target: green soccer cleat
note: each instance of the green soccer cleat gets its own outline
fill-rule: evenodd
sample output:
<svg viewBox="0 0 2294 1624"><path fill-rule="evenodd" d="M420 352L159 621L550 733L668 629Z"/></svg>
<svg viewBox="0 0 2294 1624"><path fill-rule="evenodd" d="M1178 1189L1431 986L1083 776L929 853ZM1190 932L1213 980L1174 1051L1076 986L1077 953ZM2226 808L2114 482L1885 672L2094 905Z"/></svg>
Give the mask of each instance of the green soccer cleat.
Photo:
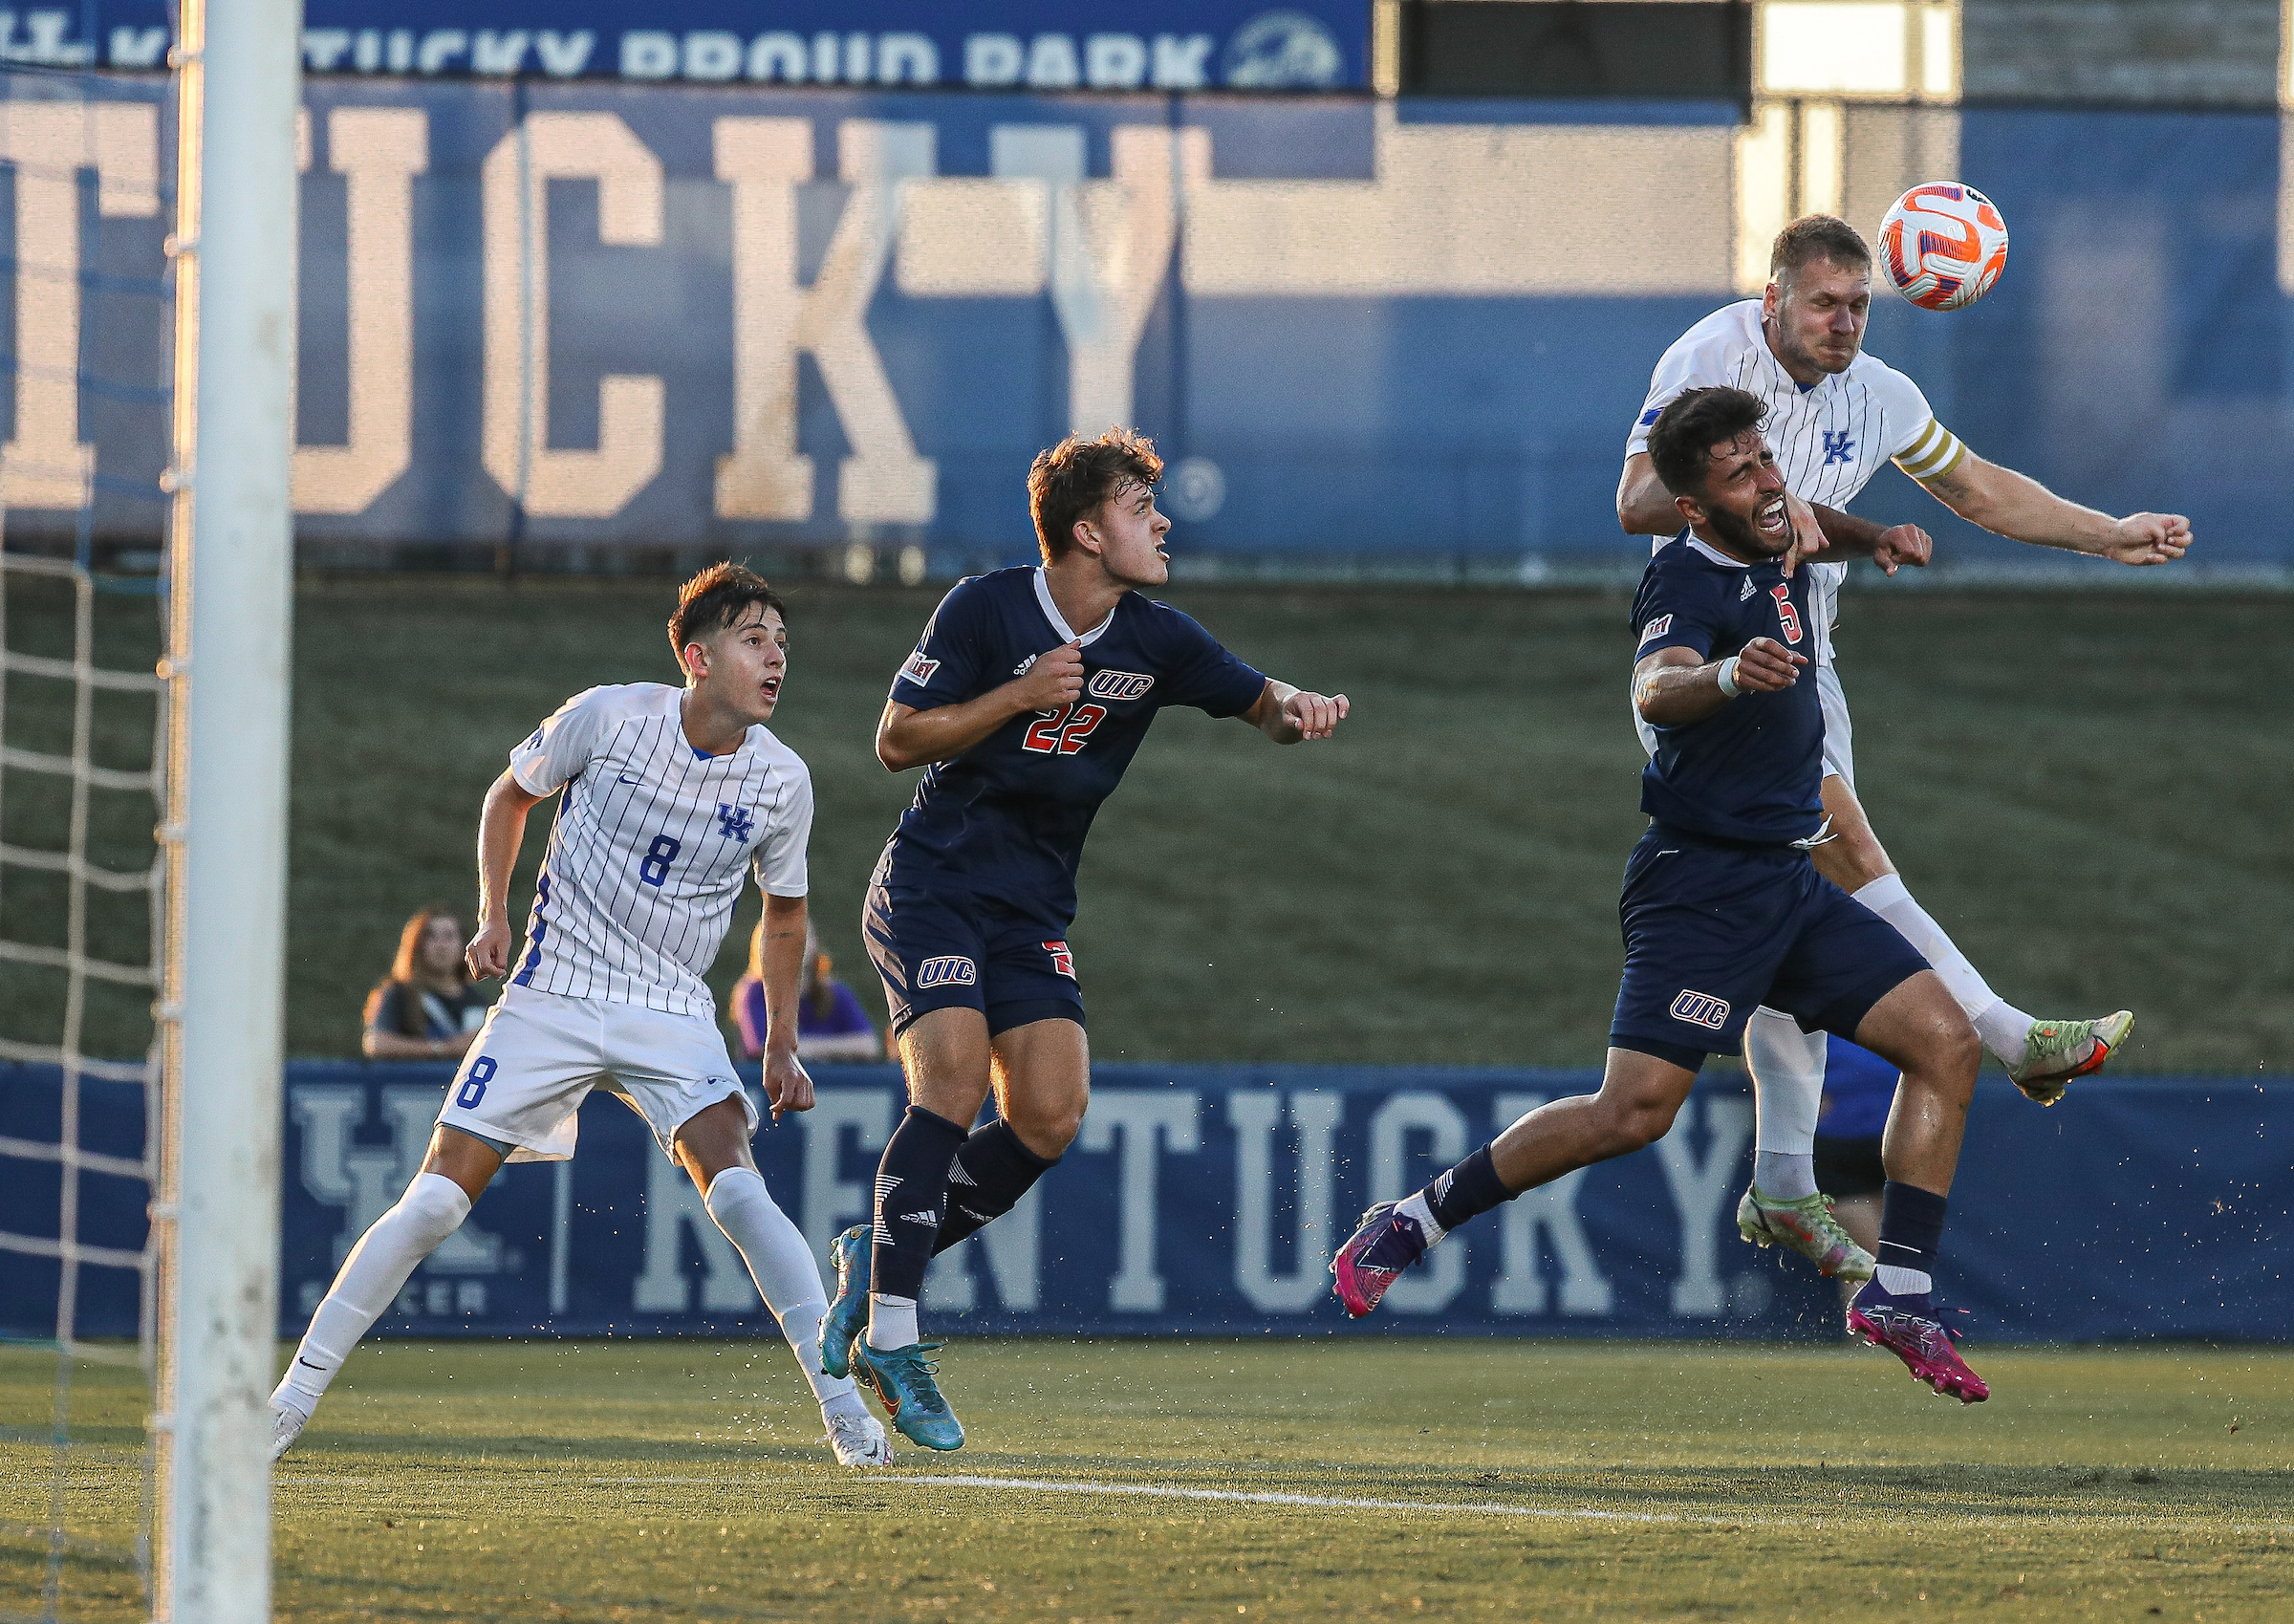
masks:
<svg viewBox="0 0 2294 1624"><path fill-rule="evenodd" d="M853 1368L856 1379L876 1393L896 1428L912 1441L934 1450L957 1450L964 1444L964 1431L932 1379L938 1365L922 1356L941 1348L939 1343L918 1343L895 1350L874 1350L863 1337L851 1344Z"/></svg>
<svg viewBox="0 0 2294 1624"><path fill-rule="evenodd" d="M2100 1072L2113 1051L2123 1047L2135 1019L2131 1012L2123 1010L2096 1020L2035 1022L2026 1036L2022 1062L2009 1068L2009 1075L2025 1095L2045 1107L2062 1098L2067 1082Z"/></svg>
<svg viewBox="0 0 2294 1624"><path fill-rule="evenodd" d="M871 1226L859 1223L836 1236L832 1242L831 1256L837 1272L837 1290L819 1325L819 1353L824 1374L840 1379L852 1375L850 1352L854 1340L861 1335L868 1318L871 1270Z"/></svg>
<svg viewBox="0 0 2294 1624"><path fill-rule="evenodd" d="M1831 1198L1820 1192L1797 1200L1782 1201L1768 1197L1755 1185L1748 1187L1736 1212L1737 1223L1743 1240L1763 1247L1781 1245L1813 1261L1823 1275L1857 1283L1872 1279L1875 1260L1844 1230L1833 1216Z"/></svg>

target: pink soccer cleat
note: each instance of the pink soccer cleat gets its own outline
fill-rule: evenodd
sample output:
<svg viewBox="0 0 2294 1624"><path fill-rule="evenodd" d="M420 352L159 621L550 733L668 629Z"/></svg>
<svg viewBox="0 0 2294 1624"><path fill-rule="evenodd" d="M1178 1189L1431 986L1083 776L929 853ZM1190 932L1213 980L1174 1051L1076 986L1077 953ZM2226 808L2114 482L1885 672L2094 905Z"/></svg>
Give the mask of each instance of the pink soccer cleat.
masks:
<svg viewBox="0 0 2294 1624"><path fill-rule="evenodd" d="M1893 1297L1873 1280L1863 1287L1848 1309L1847 1323L1850 1333L1898 1355L1915 1379L1929 1385L1937 1395L1957 1397L1965 1405L1988 1399L1989 1387L1963 1360L1954 1345L1953 1333L1932 1314L1925 1297Z"/></svg>
<svg viewBox="0 0 2294 1624"><path fill-rule="evenodd" d="M1360 1318L1372 1312L1395 1279L1422 1256L1429 1244L1418 1222L1398 1212L1396 1202L1379 1202L1365 1212L1356 1231L1338 1251L1330 1267L1335 1278L1335 1293L1351 1316Z"/></svg>

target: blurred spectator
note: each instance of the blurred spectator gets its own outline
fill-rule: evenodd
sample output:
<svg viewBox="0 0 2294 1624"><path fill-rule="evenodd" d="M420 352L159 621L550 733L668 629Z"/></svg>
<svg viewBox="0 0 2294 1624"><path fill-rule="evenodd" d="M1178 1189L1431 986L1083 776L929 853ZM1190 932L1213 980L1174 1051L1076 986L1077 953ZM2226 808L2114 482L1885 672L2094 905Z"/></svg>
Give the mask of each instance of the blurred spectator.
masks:
<svg viewBox="0 0 2294 1624"><path fill-rule="evenodd" d="M833 963L808 923L803 974L798 998L798 1058L808 1062L871 1061L881 1056L876 1029L851 987L832 977ZM762 979L763 920L752 934L747 971L733 988L732 1003L741 1032L744 1057L753 1059L762 1055L768 1027Z"/></svg>
<svg viewBox="0 0 2294 1624"><path fill-rule="evenodd" d="M1869 1252L1876 1252L1885 1173L1882 1160L1882 1140L1900 1073L1894 1066L1835 1034L1829 1040L1824 1091L1814 1144L1815 1175L1819 1188L1833 1198L1835 1217L1848 1234ZM1858 1286L1842 1281L1843 1300L1852 1297Z"/></svg>
<svg viewBox="0 0 2294 1624"><path fill-rule="evenodd" d="M443 907L425 906L406 921L388 978L374 988L365 1005L362 1049L367 1057L382 1059L457 1059L469 1048L487 1011L487 1001L470 985L464 959L465 934L458 917Z"/></svg>

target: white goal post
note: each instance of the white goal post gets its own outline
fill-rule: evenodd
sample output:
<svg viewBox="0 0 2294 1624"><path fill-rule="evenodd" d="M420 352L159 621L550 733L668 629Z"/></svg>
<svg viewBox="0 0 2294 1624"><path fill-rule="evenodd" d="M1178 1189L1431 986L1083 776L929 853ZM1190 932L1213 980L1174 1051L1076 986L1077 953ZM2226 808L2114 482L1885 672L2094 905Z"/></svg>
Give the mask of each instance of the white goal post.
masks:
<svg viewBox="0 0 2294 1624"><path fill-rule="evenodd" d="M167 877L164 974L160 1007L163 1076L162 1146L152 1211L160 1271L159 1366L153 1428L159 1482L153 1588L154 1618L184 1624L253 1624L271 1614L269 1414L275 1334L292 542L290 493L297 227L296 121L300 98L300 0L182 0L176 58L179 141L174 422L167 652L168 793L161 834Z"/></svg>

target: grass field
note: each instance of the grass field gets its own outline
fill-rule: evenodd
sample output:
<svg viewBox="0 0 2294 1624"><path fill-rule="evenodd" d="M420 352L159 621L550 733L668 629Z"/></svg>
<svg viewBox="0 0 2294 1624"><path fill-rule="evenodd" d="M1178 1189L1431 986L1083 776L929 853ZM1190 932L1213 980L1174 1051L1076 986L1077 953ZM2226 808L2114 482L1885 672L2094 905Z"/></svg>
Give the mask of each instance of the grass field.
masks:
<svg viewBox="0 0 2294 1624"><path fill-rule="evenodd" d="M1178 711L1161 722L1093 833L1073 936L1101 1057L1588 1065L1599 1059L1616 983L1616 878L1641 823L1624 689L1623 599L1613 595L1359 588L1288 591L1196 588L1170 595L1253 661L1294 682L1350 693L1355 715L1331 745L1279 751L1241 726ZM1879 588L1849 595L1841 637L1864 797L1914 890L2006 995L2041 1015L2135 1007L2142 1019L2124 1068L2153 1071L2282 1071L2293 1047L2294 857L2281 833L2294 788L2294 742L2262 714L2255 674L2294 666L2294 618L2284 598L2189 594L1943 593ZM667 678L666 582L564 579L494 582L366 577L306 584L297 601L290 1052L355 1053L359 1007L413 906L431 898L468 907L476 806L509 747L568 694L594 683ZM914 782L877 767L869 741L888 680L938 593L806 584L790 592L795 662L776 729L810 760L819 791L812 861L816 919L844 973L880 1008L855 926L865 878ZM61 1004L54 972L11 965L0 971L0 1032L27 1038L54 1026ZM54 685L15 679L9 689L8 742L53 749L69 732ZM11 870L0 929L21 940L61 938L60 887ZM12 772L0 828L19 841L54 834L62 804ZM16 593L10 607L11 646L63 648L62 604ZM92 1013L100 1045L141 1049L145 994L121 988ZM105 604L116 664L152 658L148 601ZM107 701L115 756L134 757L134 709ZM738 974L752 900L716 966L720 989ZM108 814L120 843L147 839L149 806ZM520 880L519 912L542 842L538 816Z"/></svg>
<svg viewBox="0 0 2294 1624"><path fill-rule="evenodd" d="M2294 1594L2294 1354L2255 1351L1976 1351L1999 1397L1968 1410L1930 1397L1872 1350L1440 1342L1081 1344L1014 1341L954 1344L942 1370L973 1441L956 1456L904 1450L889 1473L841 1473L815 1442L817 1414L779 1345L707 1343L385 1344L362 1350L277 1478L277 1616L297 1620L404 1619L1231 1620L1342 1616L1585 1620L2069 1619L2282 1620ZM134 1572L124 1556L139 1491L140 1386L103 1371L77 1386L64 1617L134 1617ZM7 1418L0 1534L0 1613L33 1611L45 1561L47 1359L0 1353Z"/></svg>

